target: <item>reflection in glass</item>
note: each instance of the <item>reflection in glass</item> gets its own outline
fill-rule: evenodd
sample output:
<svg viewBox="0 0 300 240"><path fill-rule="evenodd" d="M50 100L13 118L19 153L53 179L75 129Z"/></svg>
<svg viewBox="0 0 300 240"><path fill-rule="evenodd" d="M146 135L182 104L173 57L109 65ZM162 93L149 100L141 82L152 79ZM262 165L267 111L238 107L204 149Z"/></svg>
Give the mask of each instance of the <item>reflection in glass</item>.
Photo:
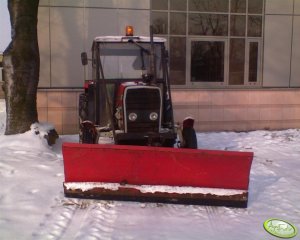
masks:
<svg viewBox="0 0 300 240"><path fill-rule="evenodd" d="M230 49L229 76L229 84L232 85L240 85L244 84L244 75L245 55L245 39L231 39L230 42Z"/></svg>
<svg viewBox="0 0 300 240"><path fill-rule="evenodd" d="M231 0L231 12L234 13L246 13L246 0Z"/></svg>
<svg viewBox="0 0 300 240"><path fill-rule="evenodd" d="M181 35L185 35L186 33L186 14L184 13L170 13L170 34Z"/></svg>
<svg viewBox="0 0 300 240"><path fill-rule="evenodd" d="M186 38L182 37L170 37L170 78L171 84L178 85L184 85L185 83L186 67Z"/></svg>
<svg viewBox="0 0 300 240"><path fill-rule="evenodd" d="M220 41L191 41L191 82L224 82L224 55L225 43Z"/></svg>
<svg viewBox="0 0 300 240"><path fill-rule="evenodd" d="M262 14L263 8L263 0L248 0L248 13L261 14Z"/></svg>
<svg viewBox="0 0 300 240"><path fill-rule="evenodd" d="M154 33L169 37L170 61L170 70L171 82L176 85L185 84L185 76L191 74L191 82L224 82L224 73L229 85L242 85L246 82L258 82L259 70L258 53L261 49L261 46L251 38L261 38L263 21L264 0L151 0L151 23L154 27ZM228 45L229 54L224 55L225 42L220 40L222 36L231 39ZM187 37L192 39L191 46L191 53L186 53L186 45ZM191 68L186 70L186 54L191 58ZM224 72L224 64L226 56L226 66L229 65L229 71ZM246 49L249 50L248 54L245 54ZM246 48L246 42L250 46ZM209 40L205 37L210 36Z"/></svg>
<svg viewBox="0 0 300 240"><path fill-rule="evenodd" d="M231 36L245 36L246 18L245 16L241 15L233 15L231 16L230 27L230 32Z"/></svg>
<svg viewBox="0 0 300 240"><path fill-rule="evenodd" d="M150 46L146 43L139 43L141 48L129 42L128 44L112 42L114 43L101 43L99 47L100 47L101 55L100 59L102 66L103 71L105 79L120 79L124 78L135 79L139 78L141 74L141 71L150 71L150 58L149 54L145 54L145 52L140 50L143 48L148 51L150 51ZM161 61L160 52L162 51L161 44L154 44L154 48L156 57L157 70L157 76L160 77L162 76Z"/></svg>
<svg viewBox="0 0 300 240"><path fill-rule="evenodd" d="M163 12L152 12L152 20L153 30L154 34L167 34L168 32L168 14Z"/></svg>
<svg viewBox="0 0 300 240"><path fill-rule="evenodd" d="M187 7L187 0L171 0L170 3L170 8L171 10L182 11L186 11Z"/></svg>
<svg viewBox="0 0 300 240"><path fill-rule="evenodd" d="M261 37L262 33L262 17L260 16L248 16L248 36L251 37Z"/></svg>
<svg viewBox="0 0 300 240"><path fill-rule="evenodd" d="M189 10L192 11L211 12L228 12L229 5L229 1L227 0L189 0Z"/></svg>
<svg viewBox="0 0 300 240"><path fill-rule="evenodd" d="M248 81L251 82L257 82L258 64L258 42L250 42L249 51L249 77Z"/></svg>
<svg viewBox="0 0 300 240"><path fill-rule="evenodd" d="M201 35L222 36L226 36L228 33L228 17L227 15L219 14L189 14L189 34L192 35Z"/></svg>
<svg viewBox="0 0 300 240"><path fill-rule="evenodd" d="M155 10L167 10L168 8L168 0L152 0L152 9Z"/></svg>

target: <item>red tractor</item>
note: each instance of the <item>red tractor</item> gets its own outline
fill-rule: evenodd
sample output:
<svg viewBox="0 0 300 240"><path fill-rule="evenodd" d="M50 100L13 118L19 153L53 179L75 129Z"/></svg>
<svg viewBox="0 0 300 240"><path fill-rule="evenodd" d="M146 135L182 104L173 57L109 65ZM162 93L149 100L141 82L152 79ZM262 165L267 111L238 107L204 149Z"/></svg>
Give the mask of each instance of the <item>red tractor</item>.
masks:
<svg viewBox="0 0 300 240"><path fill-rule="evenodd" d="M75 197L175 203L221 205L240 207L247 207L249 176L253 153L197 149L197 140L193 126L194 120L190 118L183 122L184 149L174 147L177 137L173 116L173 111L168 70L168 56L165 46L165 39L154 37L151 33L151 37L125 36L110 37L95 37L92 48L92 80L85 81L84 93L80 95L79 106L80 130L80 143L64 143L63 148L64 167L65 173L64 192L67 197ZM81 53L82 62L85 66L89 60L86 53Z"/></svg>
<svg viewBox="0 0 300 240"><path fill-rule="evenodd" d="M115 144L124 145L133 145L154 146L173 147L177 137L177 134L174 126L173 111L168 73L168 56L165 46L165 39L159 38L125 36L123 37L101 37L95 38L92 48L92 58L93 80L85 81L84 93L80 95L79 106L80 128L80 139L82 143L100 143L110 138ZM87 54L83 52L82 57L83 64L88 64Z"/></svg>

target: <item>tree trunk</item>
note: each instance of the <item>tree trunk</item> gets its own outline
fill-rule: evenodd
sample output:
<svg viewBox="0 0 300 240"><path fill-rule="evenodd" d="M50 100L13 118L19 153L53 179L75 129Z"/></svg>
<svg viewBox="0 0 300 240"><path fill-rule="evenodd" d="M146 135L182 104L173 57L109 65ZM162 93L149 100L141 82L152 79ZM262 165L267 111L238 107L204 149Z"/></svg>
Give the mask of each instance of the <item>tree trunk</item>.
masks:
<svg viewBox="0 0 300 240"><path fill-rule="evenodd" d="M5 135L21 133L29 130L32 123L38 122L38 118L36 102L37 89L39 78L39 70L40 64L38 43L37 36L37 20L39 0L8 0L8 9L10 14L11 28L11 42L4 52L3 64L4 74L4 89L6 104L6 114L7 112L6 128Z"/></svg>

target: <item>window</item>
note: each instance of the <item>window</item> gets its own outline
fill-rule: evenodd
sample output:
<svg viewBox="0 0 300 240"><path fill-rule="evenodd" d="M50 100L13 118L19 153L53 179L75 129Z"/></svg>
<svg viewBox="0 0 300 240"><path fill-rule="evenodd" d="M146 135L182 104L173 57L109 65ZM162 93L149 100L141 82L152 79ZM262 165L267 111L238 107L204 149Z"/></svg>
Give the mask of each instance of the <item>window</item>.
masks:
<svg viewBox="0 0 300 240"><path fill-rule="evenodd" d="M183 85L187 82L185 82L186 74L186 38L184 37L170 37L170 43L169 43L171 51L170 52L170 79L172 79L172 84L175 85Z"/></svg>
<svg viewBox="0 0 300 240"><path fill-rule="evenodd" d="M246 19L244 15L231 15L230 20L230 35L233 36L240 36L244 37L245 35L246 23Z"/></svg>
<svg viewBox="0 0 300 240"><path fill-rule="evenodd" d="M231 13L246 13L246 0L231 0Z"/></svg>
<svg viewBox="0 0 300 240"><path fill-rule="evenodd" d="M168 41L170 59L170 79L172 85L191 86L209 86L214 87L223 86L227 87L260 85L261 65L263 12L264 0L151 0L151 21L154 26L154 31L157 36L165 37Z"/></svg>
<svg viewBox="0 0 300 240"><path fill-rule="evenodd" d="M259 77L260 69L261 65L259 60L260 50L260 42L256 40L248 40L246 49L246 53L249 55L247 57L248 61L248 65L247 63L248 69L247 68L248 73L247 75L248 83L251 84L256 83L259 81Z"/></svg>
<svg viewBox="0 0 300 240"><path fill-rule="evenodd" d="M164 12L153 12L152 15L152 22L154 34L167 34L168 32L168 14Z"/></svg>
<svg viewBox="0 0 300 240"><path fill-rule="evenodd" d="M234 38L230 40L230 44L229 71L229 85L242 85L244 82L245 59L245 39L243 38Z"/></svg>
<svg viewBox="0 0 300 240"><path fill-rule="evenodd" d="M219 41L191 40L191 61L190 66L191 78L191 82L224 82L224 73L225 41Z"/></svg>
<svg viewBox="0 0 300 240"><path fill-rule="evenodd" d="M248 37L261 37L262 33L262 16L248 16Z"/></svg>
<svg viewBox="0 0 300 240"><path fill-rule="evenodd" d="M219 14L202 14L192 13L190 14L189 15L189 35L196 35L217 36L226 36L228 33L228 17L227 15Z"/></svg>
<svg viewBox="0 0 300 240"><path fill-rule="evenodd" d="M189 0L189 9L190 11L205 12L228 12L229 0Z"/></svg>
<svg viewBox="0 0 300 240"><path fill-rule="evenodd" d="M187 7L186 1L180 0L172 0L170 3L170 9L173 10L182 11L186 11Z"/></svg>
<svg viewBox="0 0 300 240"><path fill-rule="evenodd" d="M253 14L262 14L263 10L263 1L261 0L248 0L248 13Z"/></svg>
<svg viewBox="0 0 300 240"><path fill-rule="evenodd" d="M152 0L152 7L151 5L152 10L168 10L168 0Z"/></svg>
<svg viewBox="0 0 300 240"><path fill-rule="evenodd" d="M186 33L186 14L184 13L179 13L175 12L177 13L170 13L170 34L175 35L185 35Z"/></svg>

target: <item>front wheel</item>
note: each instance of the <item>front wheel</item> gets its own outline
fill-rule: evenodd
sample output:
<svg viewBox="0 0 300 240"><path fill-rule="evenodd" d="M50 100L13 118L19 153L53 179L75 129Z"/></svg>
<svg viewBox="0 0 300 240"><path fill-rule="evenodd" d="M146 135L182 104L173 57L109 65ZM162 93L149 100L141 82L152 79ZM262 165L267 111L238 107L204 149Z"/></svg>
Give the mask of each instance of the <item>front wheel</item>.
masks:
<svg viewBox="0 0 300 240"><path fill-rule="evenodd" d="M88 119L88 98L87 94L83 93L79 95L79 104L78 106L79 110L78 115L79 113L79 119L82 121L84 121Z"/></svg>
<svg viewBox="0 0 300 240"><path fill-rule="evenodd" d="M80 143L95 144L98 142L98 136L97 131L95 126L92 122L87 120L80 123L79 136L79 141Z"/></svg>

